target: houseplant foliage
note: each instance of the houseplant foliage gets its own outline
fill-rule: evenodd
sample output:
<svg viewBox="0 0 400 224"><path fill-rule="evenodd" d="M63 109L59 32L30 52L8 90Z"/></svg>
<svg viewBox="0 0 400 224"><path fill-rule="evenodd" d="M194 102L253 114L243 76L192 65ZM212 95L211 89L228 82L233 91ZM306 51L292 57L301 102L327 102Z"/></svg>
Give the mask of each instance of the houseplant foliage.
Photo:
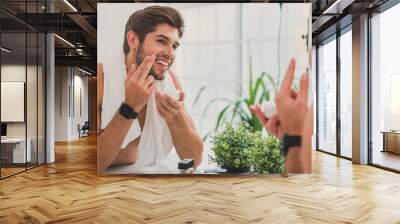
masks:
<svg viewBox="0 0 400 224"><path fill-rule="evenodd" d="M216 163L223 168L226 168L228 172L236 170L237 171L250 171L251 163L251 152L256 143L254 140L255 134L249 130L249 126L242 122L238 127L233 127L232 123L227 123L224 130L220 132L216 133L216 135L212 137L211 143L213 145L211 149L214 153L214 155L210 156L210 161Z"/></svg>
<svg viewBox="0 0 400 224"><path fill-rule="evenodd" d="M263 137L260 131L255 131L245 122L241 122L235 127L230 123L226 123L223 130L215 134L211 139L212 146L211 150L215 153L210 157L210 161L214 162L223 168L226 168L228 173L233 173L248 172L252 170L257 173L284 173L284 160L280 153L280 141L276 138L272 136Z"/></svg>
<svg viewBox="0 0 400 224"><path fill-rule="evenodd" d="M247 92L242 93L243 96L236 100L232 100L225 98L221 97L217 97L210 100L205 106L203 113L203 118L207 112L209 108L217 102L224 102L225 104L222 110L218 114L216 123L214 129L209 132L204 138L205 140L212 131L217 131L221 127L223 123L228 122L239 121L247 123L249 127L252 131L261 131L263 126L259 121L256 116L251 113L249 107L255 104L261 104L265 101L271 100L272 95L276 93L278 84L275 81L273 77L265 72L262 72L259 76L255 78L253 72L251 59L250 58L249 68ZM202 86L198 92L193 104L194 108L201 97L202 93L207 89L207 86Z"/></svg>
<svg viewBox="0 0 400 224"><path fill-rule="evenodd" d="M281 153L281 144L280 140L275 137L271 135L266 136L262 136L260 132L256 132L257 136L255 140L256 142L251 154L252 165L254 172L261 174L268 173L285 173L284 159Z"/></svg>

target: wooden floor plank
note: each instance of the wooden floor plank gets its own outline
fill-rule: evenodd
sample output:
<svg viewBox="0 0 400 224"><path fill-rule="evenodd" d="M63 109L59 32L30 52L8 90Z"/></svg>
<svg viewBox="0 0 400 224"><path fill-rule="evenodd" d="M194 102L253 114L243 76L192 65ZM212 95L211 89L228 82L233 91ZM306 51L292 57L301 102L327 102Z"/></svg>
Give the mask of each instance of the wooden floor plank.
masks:
<svg viewBox="0 0 400 224"><path fill-rule="evenodd" d="M368 166L355 165L348 161L318 152L313 152L313 175L296 175L285 178L279 175L226 177L221 178L209 177L180 177L96 176L96 137L81 138L82 140L56 144L56 163L42 166L0 181L0 223L211 223L400 223L400 175Z"/></svg>

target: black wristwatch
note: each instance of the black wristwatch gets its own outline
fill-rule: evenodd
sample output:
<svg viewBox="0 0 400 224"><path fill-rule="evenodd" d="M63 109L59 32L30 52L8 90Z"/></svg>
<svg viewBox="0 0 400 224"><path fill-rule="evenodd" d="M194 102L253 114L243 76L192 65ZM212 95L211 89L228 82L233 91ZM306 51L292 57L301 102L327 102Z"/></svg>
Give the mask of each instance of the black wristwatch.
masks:
<svg viewBox="0 0 400 224"><path fill-rule="evenodd" d="M120 107L119 108L119 113L124 117L127 119L136 119L138 115L138 114L132 107L125 103L122 103Z"/></svg>
<svg viewBox="0 0 400 224"><path fill-rule="evenodd" d="M295 147L299 147L301 146L301 142L302 138L301 136L293 136L285 134L282 140L282 154L286 157L290 148Z"/></svg>

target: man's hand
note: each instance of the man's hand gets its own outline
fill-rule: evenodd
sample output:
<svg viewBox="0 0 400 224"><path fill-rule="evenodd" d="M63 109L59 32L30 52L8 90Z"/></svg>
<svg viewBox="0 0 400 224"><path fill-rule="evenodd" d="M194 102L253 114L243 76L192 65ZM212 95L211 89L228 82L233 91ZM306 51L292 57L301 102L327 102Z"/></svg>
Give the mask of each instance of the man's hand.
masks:
<svg viewBox="0 0 400 224"><path fill-rule="evenodd" d="M133 63L129 69L127 77L125 81L125 99L124 103L128 104L130 106L138 113L146 104L149 97L154 90L155 86L153 84L154 80L153 76L149 76L148 74L153 64L155 59L155 55L145 57L143 61L138 67Z"/></svg>
<svg viewBox="0 0 400 224"><path fill-rule="evenodd" d="M185 96L184 92L180 91L179 94L179 99L178 101L174 99L170 95L166 94L163 94L159 92L156 92L155 98L157 107L157 109L160 115L167 123L167 124L172 122L177 116L183 112L183 103Z"/></svg>
<svg viewBox="0 0 400 224"><path fill-rule="evenodd" d="M275 99L277 107L277 111L283 128L283 133L290 135L302 135L308 109L307 107L308 85L308 76L305 72L302 76L300 82L300 88L297 94L292 90L292 84L294 75L295 67L295 60L292 58L278 94Z"/></svg>
<svg viewBox="0 0 400 224"><path fill-rule="evenodd" d="M250 110L253 114L257 116L257 117L261 123L269 133L273 135L278 138L282 138L283 136L283 132L281 124L277 115L274 115L270 118L265 117L264 113L262 112L261 107L258 103L257 105L254 105L250 106Z"/></svg>

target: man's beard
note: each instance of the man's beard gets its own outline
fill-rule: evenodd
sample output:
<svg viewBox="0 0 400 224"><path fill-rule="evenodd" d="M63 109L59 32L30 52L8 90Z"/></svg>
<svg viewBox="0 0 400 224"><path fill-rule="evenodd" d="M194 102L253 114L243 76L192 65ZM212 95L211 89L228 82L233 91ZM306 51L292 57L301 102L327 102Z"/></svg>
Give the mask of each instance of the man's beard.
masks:
<svg viewBox="0 0 400 224"><path fill-rule="evenodd" d="M138 66L143 62L145 55L143 53L143 48L142 44L139 44L138 50L136 56L136 62ZM152 77L156 80L163 80L165 77L165 72L161 74L157 74L155 71L153 66L152 66L149 72L149 75L154 76Z"/></svg>

